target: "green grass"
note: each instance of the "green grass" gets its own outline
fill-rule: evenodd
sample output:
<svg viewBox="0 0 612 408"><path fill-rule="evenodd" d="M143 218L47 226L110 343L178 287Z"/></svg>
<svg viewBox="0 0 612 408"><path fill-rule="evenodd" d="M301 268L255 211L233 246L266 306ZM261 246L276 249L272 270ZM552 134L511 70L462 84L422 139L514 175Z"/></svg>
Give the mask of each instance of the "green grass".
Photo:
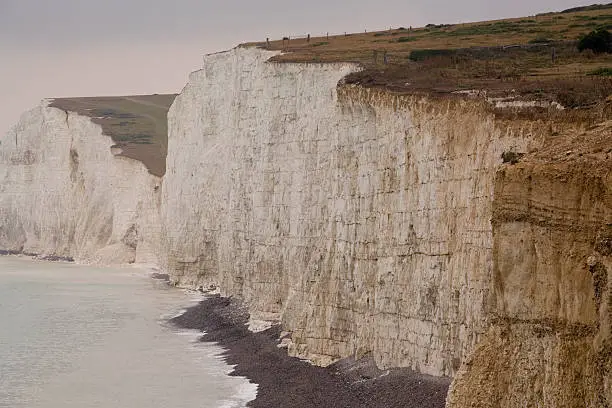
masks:
<svg viewBox="0 0 612 408"><path fill-rule="evenodd" d="M590 76L612 76L612 67L604 67L591 71L586 75Z"/></svg>
<svg viewBox="0 0 612 408"><path fill-rule="evenodd" d="M437 31L435 35L450 36L465 36L488 35L494 35L508 33L519 32L527 27L533 27L531 23L524 24L517 22L499 21L501 22L497 22L486 24L481 24L455 28L450 31Z"/></svg>
<svg viewBox="0 0 612 408"><path fill-rule="evenodd" d="M534 39L529 41L528 43L531 44L547 44L553 42L553 40L547 38L547 37L542 36L538 36Z"/></svg>

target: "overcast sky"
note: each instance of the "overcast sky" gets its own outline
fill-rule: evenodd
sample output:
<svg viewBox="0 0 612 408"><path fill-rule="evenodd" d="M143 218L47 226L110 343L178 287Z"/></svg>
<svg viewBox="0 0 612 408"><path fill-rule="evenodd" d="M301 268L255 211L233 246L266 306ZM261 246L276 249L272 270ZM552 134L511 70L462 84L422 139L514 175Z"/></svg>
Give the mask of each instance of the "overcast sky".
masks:
<svg viewBox="0 0 612 408"><path fill-rule="evenodd" d="M199 68L203 54L228 49L239 43L308 33L369 31L392 26L419 26L429 23L449 23L524 16L547 11L559 10L596 1L562 0L348 0L283 0L218 1L206 0L0 0L0 133L5 131L18 120L20 113L35 105L44 97L114 95L180 92L190 72Z"/></svg>

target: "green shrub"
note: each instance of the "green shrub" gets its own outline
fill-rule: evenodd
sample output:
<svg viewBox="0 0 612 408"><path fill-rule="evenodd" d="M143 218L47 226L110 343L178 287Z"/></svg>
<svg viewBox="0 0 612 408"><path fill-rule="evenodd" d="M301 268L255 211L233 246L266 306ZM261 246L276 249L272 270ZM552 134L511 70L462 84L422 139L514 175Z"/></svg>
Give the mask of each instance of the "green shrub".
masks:
<svg viewBox="0 0 612 408"><path fill-rule="evenodd" d="M597 20L597 17L595 16L591 16L577 15L572 17L576 20L590 21L588 20Z"/></svg>
<svg viewBox="0 0 612 408"><path fill-rule="evenodd" d="M424 26L427 28L445 28L453 26L450 24L431 24L431 23Z"/></svg>
<svg viewBox="0 0 612 408"><path fill-rule="evenodd" d="M596 4L588 6L582 6L571 8L561 11L561 13L568 13L584 11L601 10L608 9L612 8L612 3L608 4Z"/></svg>
<svg viewBox="0 0 612 408"><path fill-rule="evenodd" d="M505 151L507 152L503 152L501 156L503 163L517 164L524 155L524 153L520 153L513 151Z"/></svg>
<svg viewBox="0 0 612 408"><path fill-rule="evenodd" d="M412 50L408 58L413 61L423 61L430 58L437 57L452 56L456 54L456 50L450 49L424 49L420 50Z"/></svg>
<svg viewBox="0 0 612 408"><path fill-rule="evenodd" d="M582 51L587 50L591 50L596 53L612 53L612 34L607 30L603 29L599 29L591 32L580 39L578 45L578 50L582 52Z"/></svg>
<svg viewBox="0 0 612 408"><path fill-rule="evenodd" d="M592 76L612 76L612 67L603 67L589 72L587 75Z"/></svg>
<svg viewBox="0 0 612 408"><path fill-rule="evenodd" d="M397 42L401 43L405 42L409 42L416 41L417 39L413 37L401 37L399 38L398 38Z"/></svg>

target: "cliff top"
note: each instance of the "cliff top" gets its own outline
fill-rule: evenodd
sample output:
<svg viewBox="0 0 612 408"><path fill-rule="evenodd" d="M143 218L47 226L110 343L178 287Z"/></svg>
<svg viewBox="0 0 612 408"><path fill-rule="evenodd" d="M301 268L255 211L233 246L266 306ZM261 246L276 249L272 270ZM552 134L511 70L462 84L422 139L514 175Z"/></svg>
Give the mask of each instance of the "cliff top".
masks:
<svg viewBox="0 0 612 408"><path fill-rule="evenodd" d="M576 41L583 35L599 28L612 30L612 3L575 8L555 13L546 13L528 17L458 24L429 24L425 27L413 28L408 25L384 31L317 37L287 37L281 40L243 44L285 52L271 60L279 62L358 62L365 70L347 77L348 82L370 87L383 87L397 92L437 94L476 89L502 94L511 91L532 99L554 100L566 107L585 107L605 99L612 91L612 54L595 55L591 52L579 53Z"/></svg>
<svg viewBox="0 0 612 408"><path fill-rule="evenodd" d="M102 127L103 133L111 137L117 146L121 147L122 155L143 162L151 174L162 177L165 172L165 165L167 150L167 113L176 96L175 94L157 94L153 95L105 97L57 98L48 105L66 111L71 111L84 116L90 117L92 121Z"/></svg>

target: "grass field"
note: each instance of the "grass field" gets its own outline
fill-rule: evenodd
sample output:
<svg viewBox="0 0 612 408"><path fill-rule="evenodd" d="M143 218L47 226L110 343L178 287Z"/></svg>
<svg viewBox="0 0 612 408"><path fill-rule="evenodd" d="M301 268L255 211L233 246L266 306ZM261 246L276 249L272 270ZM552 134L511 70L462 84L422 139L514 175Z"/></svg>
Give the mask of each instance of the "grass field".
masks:
<svg viewBox="0 0 612 408"><path fill-rule="evenodd" d="M505 92L512 90L522 94L556 100L568 107L585 107L602 100L612 93L612 81L608 73L612 68L612 54L595 55L591 52L579 53L575 45L580 36L598 28L612 29L612 3L605 5L588 7L555 13L493 21L442 25L430 24L426 27L412 28L408 25L386 31L325 37L317 37L272 41L268 43L248 43L243 46L256 46L285 52L272 60L280 62L356 62L364 67L363 72L349 76L348 81L365 86L383 87L399 92L447 93L458 90L477 89Z"/></svg>
<svg viewBox="0 0 612 408"><path fill-rule="evenodd" d="M165 162L167 151L167 111L177 95L172 94L168 95L154 95L111 97L58 98L49 105L67 111L72 111L91 118L94 123L101 125L104 133L112 138L116 145L122 148L123 155L143 162L152 174L162 176L165 171Z"/></svg>

